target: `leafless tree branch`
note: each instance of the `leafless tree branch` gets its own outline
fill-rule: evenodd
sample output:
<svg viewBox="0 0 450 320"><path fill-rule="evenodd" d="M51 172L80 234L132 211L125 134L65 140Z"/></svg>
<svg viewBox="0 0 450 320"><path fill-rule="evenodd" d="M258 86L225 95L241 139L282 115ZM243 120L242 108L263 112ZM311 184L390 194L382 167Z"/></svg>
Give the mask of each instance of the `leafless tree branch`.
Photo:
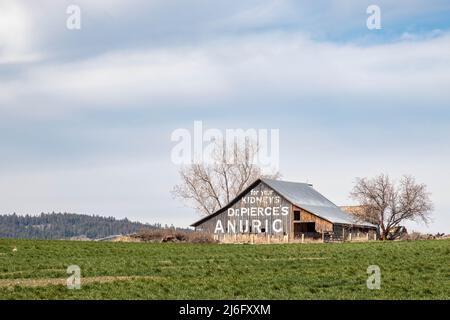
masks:
<svg viewBox="0 0 450 320"><path fill-rule="evenodd" d="M260 167L254 163L254 158L258 151L258 147L256 143L252 141L247 141L242 145L234 144L231 154L227 154L226 149L223 143L216 143L214 150L212 163L193 164L188 166L182 167L179 171L181 182L174 187L172 192L174 197L182 199L201 213L207 215L216 211L227 204L253 182L257 179L263 177L277 179L281 176L278 172L268 175L264 175Z"/></svg>
<svg viewBox="0 0 450 320"><path fill-rule="evenodd" d="M422 184L417 184L412 176L403 176L398 184L391 181L388 175L382 174L374 178L358 178L354 187L351 193L351 197L359 202L361 209L357 215L359 219L378 225L380 227L381 239L387 239L391 231L398 227L400 223L407 220L412 221L421 221L427 223L430 215L433 209L433 205L430 198L430 193L427 192L426 185Z"/></svg>

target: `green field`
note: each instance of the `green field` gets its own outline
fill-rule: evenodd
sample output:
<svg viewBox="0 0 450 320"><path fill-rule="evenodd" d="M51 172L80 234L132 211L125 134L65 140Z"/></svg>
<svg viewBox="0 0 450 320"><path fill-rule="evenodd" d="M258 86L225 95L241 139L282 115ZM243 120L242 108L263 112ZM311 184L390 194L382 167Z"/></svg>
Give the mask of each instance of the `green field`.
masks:
<svg viewBox="0 0 450 320"><path fill-rule="evenodd" d="M450 299L450 240L404 242L384 242L329 244L249 245L123 243L17 240L0 240L0 299L7 299ZM65 284L67 276L66 270L69 265L78 265L81 269L81 290L69 290ZM369 290L366 285L368 265L378 265L381 270L381 290Z"/></svg>

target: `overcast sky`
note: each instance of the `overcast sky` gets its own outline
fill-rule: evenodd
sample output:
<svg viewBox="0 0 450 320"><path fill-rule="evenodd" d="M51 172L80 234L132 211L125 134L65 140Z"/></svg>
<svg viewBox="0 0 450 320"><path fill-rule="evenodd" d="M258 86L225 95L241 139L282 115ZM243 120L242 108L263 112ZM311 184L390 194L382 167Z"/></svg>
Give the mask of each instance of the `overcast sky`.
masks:
<svg viewBox="0 0 450 320"><path fill-rule="evenodd" d="M394 1L279 1L95 0L56 1L52 0L0 0L0 213L75 212L186 226L199 218L198 214L170 196L170 189L178 182L177 167L171 160L171 133L178 128L193 130L194 120L201 120L206 128L260 128L280 130L280 170L286 180L308 182L338 205L353 204L348 196L356 177L372 176L384 172L396 178L409 173L428 186L435 208L431 225L408 225L415 230L450 233L450 2L422 0ZM367 6L376 3L381 9L381 31L366 28ZM81 30L66 29L67 7L73 3L81 8Z"/></svg>

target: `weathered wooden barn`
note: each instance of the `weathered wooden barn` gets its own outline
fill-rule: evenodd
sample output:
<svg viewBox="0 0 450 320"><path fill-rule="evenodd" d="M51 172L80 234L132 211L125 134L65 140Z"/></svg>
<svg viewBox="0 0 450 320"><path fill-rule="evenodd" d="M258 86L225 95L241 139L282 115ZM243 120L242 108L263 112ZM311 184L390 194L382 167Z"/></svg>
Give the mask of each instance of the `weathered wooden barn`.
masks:
<svg viewBox="0 0 450 320"><path fill-rule="evenodd" d="M377 236L377 227L369 223L357 222L351 214L345 212L317 191L309 184L267 179L258 179L242 192L228 204L216 212L192 224L195 229L213 234L216 239L222 242L242 242L259 243L329 241L341 241L374 240Z"/></svg>

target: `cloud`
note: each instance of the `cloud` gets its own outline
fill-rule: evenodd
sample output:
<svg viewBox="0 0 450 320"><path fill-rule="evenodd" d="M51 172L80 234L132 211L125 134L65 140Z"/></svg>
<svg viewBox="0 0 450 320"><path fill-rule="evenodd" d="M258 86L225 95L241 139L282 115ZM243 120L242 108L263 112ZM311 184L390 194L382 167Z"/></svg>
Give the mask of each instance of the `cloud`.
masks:
<svg viewBox="0 0 450 320"><path fill-rule="evenodd" d="M152 1L138 0L123 1L119 0L108 1L104 0L95 1L81 0L75 2L68 0L55 1L49 0L32 1L18 0L12 2L2 1L2 24L4 32L12 34L19 39L27 38L27 46L41 54L40 59L46 58L54 61L89 57L125 47L132 49L138 49L144 47L167 47L181 45L193 45L232 34L241 35L263 32L285 31L302 32L315 39L351 42L369 35L365 24L367 16L366 9L371 2L356 0L341 2L329 0L315 2L290 0L285 1L271 0L228 1L218 2L199 0L184 1L178 0L156 0ZM434 24L445 30L449 25L446 13L450 12L450 4L444 0L437 0L431 3L425 0L400 0L396 2L381 0L376 3L382 8L383 31L369 36L380 41L395 34L394 39L406 32L412 34L422 31L421 24L425 24L425 30ZM80 5L82 17L82 30L73 33L66 29L67 7L73 4Z"/></svg>
<svg viewBox="0 0 450 320"><path fill-rule="evenodd" d="M294 33L265 33L254 35L219 39L197 46L182 46L166 48L148 48L141 50L120 50L79 61L60 62L34 66L17 77L1 80L0 101L3 108L16 109L41 109L44 113L48 109L60 112L98 108L128 108L133 104L153 108L207 106L219 101L237 102L242 99L254 104L266 101L292 101L326 96L332 98L364 101L377 100L381 97L399 102L397 107L411 107L410 100L428 101L422 108L427 108L429 104L444 105L450 103L450 93L446 90L450 81L450 56L442 53L450 50L450 36L446 34L421 41L407 41L369 46L362 46L314 41L302 34ZM45 106L26 103L32 101L46 101Z"/></svg>
<svg viewBox="0 0 450 320"><path fill-rule="evenodd" d="M33 51L32 47L34 42L31 23L31 14L26 7L17 2L7 1L2 1L0 4L0 67L2 64L21 63L34 61L39 58L39 53Z"/></svg>
<svg viewBox="0 0 450 320"><path fill-rule="evenodd" d="M445 34L442 30L438 29L433 29L433 30L425 32L419 33L415 33L405 32L401 34L400 39L400 40L411 41L420 41L426 39L430 39L435 38L441 36Z"/></svg>

